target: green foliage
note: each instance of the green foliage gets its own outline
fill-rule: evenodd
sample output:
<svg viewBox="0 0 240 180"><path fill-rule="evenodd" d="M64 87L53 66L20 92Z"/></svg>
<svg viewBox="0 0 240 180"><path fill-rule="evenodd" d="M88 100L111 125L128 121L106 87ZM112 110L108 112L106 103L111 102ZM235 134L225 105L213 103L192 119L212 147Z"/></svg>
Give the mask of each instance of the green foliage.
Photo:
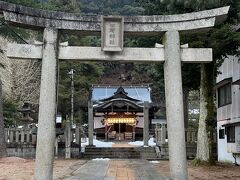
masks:
<svg viewBox="0 0 240 180"><path fill-rule="evenodd" d="M80 12L80 9L78 3L77 4L76 0L50 0L42 4L42 8L45 9L57 11L67 12L78 13Z"/></svg>
<svg viewBox="0 0 240 180"><path fill-rule="evenodd" d="M239 18L240 4L238 0L227 1L221 0L183 0L163 0L159 1L153 0L146 1L142 0L136 0L140 5L145 8L145 14L149 15L158 14L174 14L192 12L201 10L210 9L226 5L231 5L230 12L227 21L224 25L218 26L211 31L196 34L189 34L187 35L181 34L181 44L189 43L189 47L196 48L209 47L213 48L213 56L216 63L214 64L215 70L215 75L216 77L217 68L222 64L222 59L228 55L238 54L237 48L238 48L240 41L240 33L236 32L235 31L232 24L228 24L230 23L237 22ZM182 73L183 77L183 88L191 90L199 88L200 76L199 65L193 64L183 64L183 69ZM144 43L152 46L158 40L149 38L148 40L144 39L143 41ZM163 72L160 68L157 69L161 70L158 74L162 74ZM141 45L141 39L140 42Z"/></svg>
<svg viewBox="0 0 240 180"><path fill-rule="evenodd" d="M213 48L214 50L213 52L214 60L216 60L217 66L215 67L219 67L220 66L222 62L223 61L220 61L228 55L239 55L238 46L239 48L240 40L240 33L235 31L235 30L233 27L233 25L227 24L226 24L219 28L216 28L211 32L210 37L208 41L209 46Z"/></svg>
<svg viewBox="0 0 240 180"><path fill-rule="evenodd" d="M17 4L25 6L37 8L41 8L41 1L39 0L2 0L10 3L12 3Z"/></svg>
<svg viewBox="0 0 240 180"><path fill-rule="evenodd" d="M18 114L17 110L18 108L18 104L14 102L14 101L9 98L4 98L3 103L3 114L5 127L10 127L15 125L16 123L17 118Z"/></svg>
<svg viewBox="0 0 240 180"><path fill-rule="evenodd" d="M15 41L19 43L26 43L26 40L25 39L29 38L30 35L32 31L26 31L25 29L21 28L19 28L13 27L9 25L5 22L3 18L0 18L0 35L1 35Z"/></svg>
<svg viewBox="0 0 240 180"><path fill-rule="evenodd" d="M89 14L108 15L133 15L142 14L144 10L142 7L138 6L137 5L134 0L79 0L82 13Z"/></svg>
<svg viewBox="0 0 240 180"><path fill-rule="evenodd" d="M102 64L93 62L89 63L82 63L71 61L72 62L66 61L60 61L59 82L58 106L58 112L60 112L64 118L68 116L70 118L71 107L70 103L71 91L71 80L70 75L67 75L72 67L75 71L74 76L74 118L77 119L79 118L79 108L83 107L87 107L87 103L89 96L89 92L91 85L97 82L103 73L104 67ZM84 37L76 36L78 35L61 34L60 42L68 42L70 46L100 46L100 38L91 36Z"/></svg>
<svg viewBox="0 0 240 180"><path fill-rule="evenodd" d="M41 9L50 10L58 11L73 12L78 12L80 11L79 6L76 1L77 0L2 0L8 2L25 6Z"/></svg>
<svg viewBox="0 0 240 180"><path fill-rule="evenodd" d="M79 115L77 113L80 107L86 107L89 95L89 91L92 84L96 83L99 78L102 75L103 71L103 67L100 65L96 63L76 63L72 62L70 63L68 62L64 61L60 63L60 76L58 100L58 112L62 113L63 117L66 117L66 115L70 116L70 112L71 104L70 106L71 88L71 79L69 74L68 74L71 68L75 69L74 78L74 107L75 115Z"/></svg>
<svg viewBox="0 0 240 180"><path fill-rule="evenodd" d="M141 0L137 0L138 4L145 8L145 14L149 14L150 15L155 14L159 15L168 14L173 14L186 13L191 12L198 11L215 8L220 6L223 4L229 4L229 2L223 2L220 0L159 0L147 0L149 1Z"/></svg>

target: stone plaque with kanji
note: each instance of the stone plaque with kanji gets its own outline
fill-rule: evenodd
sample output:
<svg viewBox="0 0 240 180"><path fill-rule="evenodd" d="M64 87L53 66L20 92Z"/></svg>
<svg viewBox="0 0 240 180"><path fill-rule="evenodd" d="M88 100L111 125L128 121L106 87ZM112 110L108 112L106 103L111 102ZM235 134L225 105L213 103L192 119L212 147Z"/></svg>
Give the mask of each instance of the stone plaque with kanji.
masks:
<svg viewBox="0 0 240 180"><path fill-rule="evenodd" d="M103 16L102 19L102 27L101 31L102 39L101 37L102 43L102 50L105 51L113 51L111 52L118 51L122 51L123 49L123 26L124 26L123 22L123 18L118 16Z"/></svg>

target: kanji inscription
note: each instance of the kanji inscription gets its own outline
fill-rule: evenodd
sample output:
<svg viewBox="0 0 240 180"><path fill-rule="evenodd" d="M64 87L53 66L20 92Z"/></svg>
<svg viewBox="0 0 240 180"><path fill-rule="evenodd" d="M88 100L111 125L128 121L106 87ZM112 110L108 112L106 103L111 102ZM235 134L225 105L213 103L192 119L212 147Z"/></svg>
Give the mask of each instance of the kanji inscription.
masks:
<svg viewBox="0 0 240 180"><path fill-rule="evenodd" d="M105 51L122 51L123 49L123 18L121 17L114 17L110 16L112 17L103 17L102 22L102 50Z"/></svg>

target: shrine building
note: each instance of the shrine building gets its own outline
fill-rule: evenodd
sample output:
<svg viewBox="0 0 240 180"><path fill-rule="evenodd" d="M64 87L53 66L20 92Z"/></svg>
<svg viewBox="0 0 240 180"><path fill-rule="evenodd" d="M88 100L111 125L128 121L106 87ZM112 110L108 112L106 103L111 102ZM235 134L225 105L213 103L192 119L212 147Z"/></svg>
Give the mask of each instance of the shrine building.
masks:
<svg viewBox="0 0 240 180"><path fill-rule="evenodd" d="M126 85L122 86L116 85L93 85L91 91L91 95L90 99L93 103L94 115L94 132L97 139L113 140L126 141L143 140L144 116L143 110L144 106L144 102L149 104L149 112L152 112L153 109L151 105L152 103L150 93L151 95L151 88L147 85L140 85L136 86ZM151 117L151 113L149 113Z"/></svg>

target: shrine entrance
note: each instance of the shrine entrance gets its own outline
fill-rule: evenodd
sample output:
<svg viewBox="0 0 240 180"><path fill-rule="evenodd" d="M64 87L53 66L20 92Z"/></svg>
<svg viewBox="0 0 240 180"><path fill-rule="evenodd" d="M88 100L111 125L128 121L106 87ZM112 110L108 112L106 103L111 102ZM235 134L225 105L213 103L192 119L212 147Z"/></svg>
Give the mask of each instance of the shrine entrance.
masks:
<svg viewBox="0 0 240 180"><path fill-rule="evenodd" d="M107 136L107 140L111 140L111 139L116 141L120 141L133 140L133 126L129 125L125 123L114 123L111 125L107 127L112 130L108 132ZM116 121L121 121L121 119L120 119Z"/></svg>
<svg viewBox="0 0 240 180"><path fill-rule="evenodd" d="M112 124L113 126L113 131L118 132L118 134L121 134L127 132L133 132L133 129L130 124L126 123L125 122L124 124L124 119L120 118L115 121L119 121L119 123L116 123L118 122ZM133 123L135 126L135 120L134 118ZM123 122L121 122L122 120ZM123 139L122 137L121 139Z"/></svg>
<svg viewBox="0 0 240 180"><path fill-rule="evenodd" d="M170 169L171 179L178 180L184 180L188 179L186 155L182 84L181 63L206 63L212 61L212 49L206 48L188 48L188 45L181 46L180 41L180 32L190 32L212 27L223 20L228 12L229 7L225 7L209 10L178 15L133 16L122 17L107 16L109 17L97 16L85 16L68 13L47 11L22 6L0 1L0 9L3 14L5 21L13 25L18 26L37 29L43 32L43 43L38 45L30 44L8 44L7 57L42 60L41 81L39 107L39 113L35 173L35 179L43 180L50 180L53 176L53 168L55 133L56 105L56 101L58 73L58 60L99 61L143 62L164 62L164 72L168 138ZM70 33L76 33L84 35L101 35L102 39L102 47L94 47L59 46L59 32ZM123 34L132 35L138 35L143 36L164 34L163 44L156 44L155 48L123 48ZM93 102L89 102L88 107L89 129L89 145L93 145L93 134L94 126L93 124L94 112ZM149 125L148 112L149 106L146 100L143 104L144 124L144 131L143 133L144 145L147 145L148 139L148 123Z"/></svg>
<svg viewBox="0 0 240 180"><path fill-rule="evenodd" d="M101 140L110 141L128 141L143 140L144 118L143 106L145 100L151 105L150 87L147 85L126 85L122 86L116 85L93 85L91 92L91 101L93 102L94 118L93 117L94 125L94 131L97 139ZM151 112L154 108L150 108Z"/></svg>
<svg viewBox="0 0 240 180"><path fill-rule="evenodd" d="M133 117L130 117L126 114L116 114L106 117L105 121L105 140L125 141L128 140L134 141L135 139L135 133L136 117L132 116Z"/></svg>

